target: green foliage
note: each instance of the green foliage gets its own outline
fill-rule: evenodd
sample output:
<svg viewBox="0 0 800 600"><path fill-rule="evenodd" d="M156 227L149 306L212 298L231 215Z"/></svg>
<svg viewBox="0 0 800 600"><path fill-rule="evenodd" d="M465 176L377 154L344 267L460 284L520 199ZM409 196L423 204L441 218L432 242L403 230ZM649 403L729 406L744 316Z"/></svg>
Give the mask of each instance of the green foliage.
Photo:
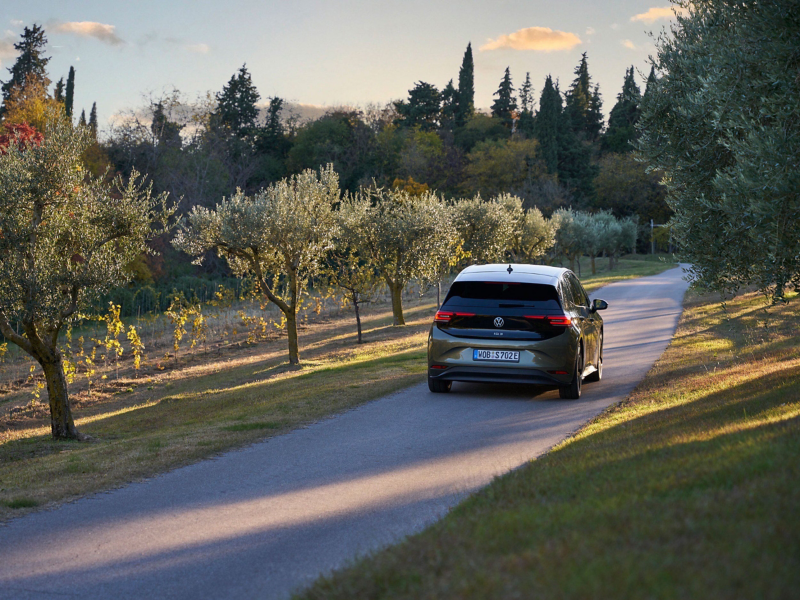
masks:
<svg viewBox="0 0 800 600"><path fill-rule="evenodd" d="M407 127L419 127L425 131L433 131L438 127L441 110L441 95L435 86L425 82L420 81L409 92L408 101L397 101L394 105L398 115L397 124Z"/></svg>
<svg viewBox="0 0 800 600"><path fill-rule="evenodd" d="M541 147L541 154L549 173L554 174L558 171L558 158L559 150L558 137L559 123L561 119L562 103L560 94L554 85L551 76L548 75L540 96L539 109L534 121L534 133Z"/></svg>
<svg viewBox="0 0 800 600"><path fill-rule="evenodd" d="M662 173L653 171L648 173L645 164L636 160L631 153L618 154L614 153L606 153L598 161L599 172L594 181L596 192L595 206L610 210L618 217L638 215L640 222L648 222L651 218L657 223L667 223L672 213L666 202L666 187L660 184Z"/></svg>
<svg viewBox="0 0 800 600"><path fill-rule="evenodd" d="M499 262L505 259L506 251L513 246L518 232L525 217L520 199L509 195L503 195L484 202L478 194L475 198L459 200L453 207L455 213L453 218L459 237L463 244L462 248L466 264L481 264Z"/></svg>
<svg viewBox="0 0 800 600"><path fill-rule="evenodd" d="M216 96L217 104L216 116L220 124L229 129L234 135L241 137L255 127L258 111L256 104L260 98L260 94L252 83L251 74L247 71L245 63Z"/></svg>
<svg viewBox="0 0 800 600"><path fill-rule="evenodd" d="M527 71L525 80L519 91L519 104L520 112L517 124L517 131L525 137L529 138L534 136L535 132L535 124L533 111L535 103L533 93L533 87L530 78L530 73Z"/></svg>
<svg viewBox="0 0 800 600"><path fill-rule="evenodd" d="M536 264L555 244L556 227L553 221L545 218L541 211L536 206L525 211L523 220L519 223L512 246L509 250L514 262Z"/></svg>
<svg viewBox="0 0 800 600"><path fill-rule="evenodd" d="M150 189L138 176L126 183L117 178L113 187L88 175L82 165L81 154L90 142L90 133L84 128L74 128L65 120L50 122L42 143L22 151L13 144L0 156L0 250L2 277L7 284L0 289L0 312L4 317L39 324L46 330L54 328L94 298L129 280L125 266L146 250L145 242L161 229L153 229L153 223L167 219L171 211L165 207L165 197L152 197Z"/></svg>
<svg viewBox="0 0 800 600"><path fill-rule="evenodd" d="M66 117L72 118L73 113L74 101L75 68L71 65L70 67L67 80L65 96L64 101Z"/></svg>
<svg viewBox="0 0 800 600"><path fill-rule="evenodd" d="M455 143L465 152L470 152L478 143L488 141L504 140L509 139L510 133L508 129L504 127L500 119L493 118L483 114L477 114L468 120L465 126L459 129L455 133Z"/></svg>
<svg viewBox="0 0 800 600"><path fill-rule="evenodd" d="M617 102L612 109L609 117L608 128L601 138L601 146L604 151L623 153L633 150L631 143L637 137L635 126L639 116L639 104L641 100L641 92L634 78L634 69L632 65L626 72L623 88L617 98Z"/></svg>
<svg viewBox="0 0 800 600"><path fill-rule="evenodd" d="M501 120L504 126L510 129L513 123L513 116L517 108L517 103L514 95L514 91L509 68L507 67L498 89L494 94L496 98L491 108L491 115Z"/></svg>
<svg viewBox="0 0 800 600"><path fill-rule="evenodd" d="M691 275L696 283L729 295L745 285L754 284L780 302L788 289L800 287L800 194L800 92L797 75L800 64L800 10L794 0L728 2L716 0L693 3L679 2L686 11L672 30L659 38L654 66L660 74L657 81L649 82L642 105L640 150L654 168L664 170L669 204L676 213L671 222L683 259L693 264Z"/></svg>
<svg viewBox="0 0 800 600"><path fill-rule="evenodd" d="M376 154L375 139L357 111L332 111L316 121L307 123L298 130L292 146L288 153L287 166L290 171L301 171L307 169L315 169L324 164L331 164L339 175L343 189L355 191L361 181L368 181L368 173Z"/></svg>
<svg viewBox="0 0 800 600"><path fill-rule="evenodd" d="M469 42L462 60L462 64L459 71L458 84L458 98L456 116L456 125L460 127L464 126L474 114L475 110L474 103L474 63L471 46Z"/></svg>
<svg viewBox="0 0 800 600"><path fill-rule="evenodd" d="M569 126L579 139L583 140L596 141L603 126L602 105L597 87L592 88L591 79L588 70L587 54L583 53L581 61L575 70L576 77L566 94L565 110L568 120Z"/></svg>
<svg viewBox="0 0 800 600"><path fill-rule="evenodd" d="M464 171L463 191L468 194L482 193L489 196L520 189L525 183L537 180L546 175L546 168L539 154L539 143L534 139L513 138L505 142L479 142L467 156L467 164Z"/></svg>
<svg viewBox="0 0 800 600"><path fill-rule="evenodd" d="M5 113L5 103L14 87L24 87L28 79L32 77L43 82L46 88L49 84L47 77L46 66L50 59L43 56L47 40L44 29L35 23L31 28L25 26L21 36L21 40L13 45L19 54L9 71L11 78L0 86L3 96L3 105L0 109L0 117Z"/></svg>

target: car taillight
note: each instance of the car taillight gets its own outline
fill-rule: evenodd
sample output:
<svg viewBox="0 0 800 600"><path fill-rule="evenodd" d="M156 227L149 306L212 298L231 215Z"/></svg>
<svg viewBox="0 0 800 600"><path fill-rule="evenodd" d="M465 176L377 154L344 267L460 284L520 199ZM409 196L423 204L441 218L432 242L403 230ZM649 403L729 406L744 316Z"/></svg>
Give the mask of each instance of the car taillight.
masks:
<svg viewBox="0 0 800 600"><path fill-rule="evenodd" d="M548 316L548 321L550 325L555 326L563 327L567 327L571 326L571 318L564 316Z"/></svg>
<svg viewBox="0 0 800 600"><path fill-rule="evenodd" d="M464 317L471 317L475 316L475 313L465 312L457 312L456 311L455 316Z"/></svg>
<svg viewBox="0 0 800 600"><path fill-rule="evenodd" d="M545 319L545 316L541 315L525 315L524 318L529 319L537 320L541 320Z"/></svg>
<svg viewBox="0 0 800 600"><path fill-rule="evenodd" d="M436 322L449 322L454 315L454 312L441 311L437 311L434 320Z"/></svg>

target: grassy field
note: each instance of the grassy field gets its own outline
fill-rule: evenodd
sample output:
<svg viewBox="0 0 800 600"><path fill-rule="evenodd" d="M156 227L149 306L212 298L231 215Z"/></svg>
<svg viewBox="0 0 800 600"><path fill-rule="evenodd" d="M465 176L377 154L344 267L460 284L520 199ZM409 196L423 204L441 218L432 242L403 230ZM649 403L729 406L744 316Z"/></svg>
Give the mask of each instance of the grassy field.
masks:
<svg viewBox="0 0 800 600"><path fill-rule="evenodd" d="M250 345L239 343L205 353L198 349L181 355L180 361L153 361L138 378L134 378L129 365L123 366L118 380L112 373L90 397L84 389L72 395L77 428L94 439L88 443L51 442L47 410L28 411L0 420L0 519L146 477L307 424L424 380L426 336L435 308L430 291L426 297L408 302L406 312L407 327L392 328L389 305L368 306L364 321L365 344L356 346L353 317L347 313L310 324L300 332L302 366L290 367L286 359L285 337ZM673 265L632 259L622 260L611 275L600 269L596 278L585 278L588 287L603 281L653 274ZM24 388L0 396L0 410L28 404L31 392Z"/></svg>
<svg viewBox="0 0 800 600"><path fill-rule="evenodd" d="M729 303L726 310L708 298L689 297L674 341L627 402L611 408L545 456L493 482L426 531L315 584L301 598L481 598L797 598L800 579L800 297L789 305L765 311L763 298L750 294Z"/></svg>

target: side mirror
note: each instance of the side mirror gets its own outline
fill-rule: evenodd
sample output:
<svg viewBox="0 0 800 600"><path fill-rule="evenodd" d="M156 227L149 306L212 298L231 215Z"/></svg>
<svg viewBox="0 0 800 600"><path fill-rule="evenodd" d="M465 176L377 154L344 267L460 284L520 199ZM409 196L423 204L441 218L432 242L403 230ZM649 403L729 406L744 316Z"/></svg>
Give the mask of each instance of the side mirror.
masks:
<svg viewBox="0 0 800 600"><path fill-rule="evenodd" d="M591 308L593 312L599 311L600 310L604 310L608 308L608 303L601 299L594 299Z"/></svg>

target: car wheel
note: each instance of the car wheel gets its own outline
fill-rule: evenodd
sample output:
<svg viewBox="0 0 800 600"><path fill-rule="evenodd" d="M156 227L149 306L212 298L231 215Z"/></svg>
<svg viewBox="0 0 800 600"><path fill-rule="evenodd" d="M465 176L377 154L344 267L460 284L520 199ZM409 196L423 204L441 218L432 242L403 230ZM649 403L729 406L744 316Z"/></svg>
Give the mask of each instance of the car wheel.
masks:
<svg viewBox="0 0 800 600"><path fill-rule="evenodd" d="M598 362L596 371L595 371L586 377L586 382L597 382L602 379L603 367L602 349L603 339L601 333L600 342L600 350L598 354Z"/></svg>
<svg viewBox="0 0 800 600"><path fill-rule="evenodd" d="M428 380L428 386L430 391L434 393L446 393L451 391L452 385L452 381L444 381L432 378L429 375Z"/></svg>
<svg viewBox="0 0 800 600"><path fill-rule="evenodd" d="M564 399L579 399L581 394L582 377L583 367L583 350L580 346L576 358L573 380L570 385L559 387L559 396Z"/></svg>

